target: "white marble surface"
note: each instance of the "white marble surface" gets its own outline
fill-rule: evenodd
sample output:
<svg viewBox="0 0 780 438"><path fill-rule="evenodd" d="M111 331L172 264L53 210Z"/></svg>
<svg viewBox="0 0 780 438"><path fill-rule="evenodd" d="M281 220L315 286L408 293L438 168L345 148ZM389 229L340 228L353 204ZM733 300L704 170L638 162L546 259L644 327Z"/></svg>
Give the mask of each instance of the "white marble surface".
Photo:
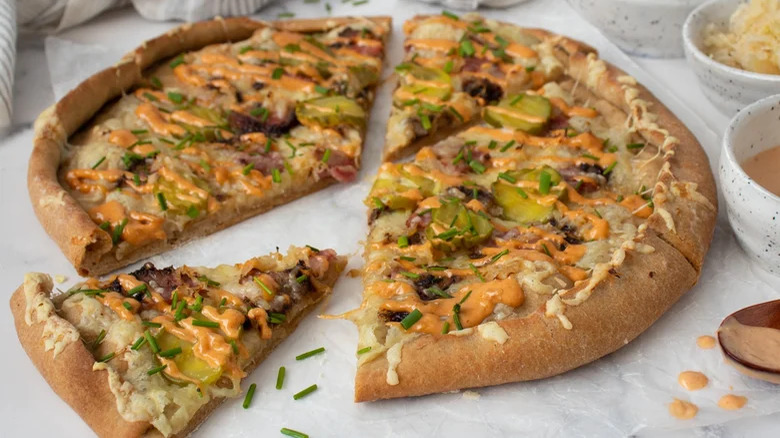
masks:
<svg viewBox="0 0 780 438"><path fill-rule="evenodd" d="M451 435L622 436L634 433L644 436L771 437L780 435L780 414L764 415L780 410L780 389L743 380L723 365L715 351L701 352L692 346L697 335L713 332L722 316L738 307L776 297L780 280L753 267L741 252L722 216L701 282L649 331L621 351L582 369L547 381L482 389L480 400L467 400L460 394L447 394L410 400L358 405L351 403L356 331L347 323L310 318L248 379L259 384L251 410L240 409L240 401L228 401L196 435L201 436L240 436L276 435L280 427L299 429L313 436L359 435L382 436ZM65 32L47 43L50 58L59 62L71 55L73 71L67 72L68 62L61 63L54 78L49 77L43 38L20 37L13 133L0 144L0 253L0 281L10 293L26 271L35 270L67 275L72 282L76 274L37 224L24 189L31 136L30 124L41 110L54 102L53 82L64 87L70 74L81 75L89 62L89 47L102 46L112 62L147 38L168 30L174 24L145 22L129 10L112 12L86 25ZM360 183L329 189L152 260L160 264L235 262L294 243L336 248L341 252L354 254L349 267L360 267L359 242L365 233L364 208L360 203L377 165L383 132L389 86L384 86L373 114ZM712 163L717 163L720 134L728 121L705 100L683 60L629 60L559 0L536 0L504 11L487 11L493 17L551 28L587 39L609 59L619 64L649 86L691 127L706 149ZM2 367L6 385L0 396L0 415L7 436L89 436L89 428L53 393L33 368L16 341L8 308L0 305L0 351L6 352ZM407 1L373 0L368 4L356 7L331 0L334 14L390 13L396 18L394 39L390 47L390 63L400 60L401 21L415 13L439 9ZM325 310L336 313L359 305L360 288L357 279L343 279ZM676 384L676 372L691 368L705 369L714 383L699 395L684 394ZM669 420L665 405L673 397L691 397L703 407L695 422L683 423ZM729 387L750 395L751 402L744 411L730 414L712 407L713 400ZM323 16L323 4L303 4L303 0L291 0L263 11L259 16L271 20L281 10L295 11L298 16ZM296 354L321 345L329 349L325 355L299 363L290 360ZM290 394L316 381L322 389L308 398L293 403ZM285 392L273 390L271 383L280 364L288 367ZM61 52L63 44L65 40L87 50Z"/></svg>

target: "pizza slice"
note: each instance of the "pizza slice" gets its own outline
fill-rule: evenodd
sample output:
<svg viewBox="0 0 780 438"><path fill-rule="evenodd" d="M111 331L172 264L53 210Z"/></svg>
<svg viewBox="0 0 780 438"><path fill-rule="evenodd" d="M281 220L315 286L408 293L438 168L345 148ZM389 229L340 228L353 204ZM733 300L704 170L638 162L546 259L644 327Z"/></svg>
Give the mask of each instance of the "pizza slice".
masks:
<svg viewBox="0 0 780 438"><path fill-rule="evenodd" d="M289 335L318 302L329 295L347 260L333 251L291 247L286 256L279 253L251 259L239 265L223 265L212 268L182 266L159 269L149 263L135 271L102 279L90 278L66 292L56 293L49 275L35 273L27 274L23 285L11 297L11 307L19 340L34 364L57 394L73 408L100 437L187 436L225 399L241 394L241 381L283 340Z"/></svg>
<svg viewBox="0 0 780 438"><path fill-rule="evenodd" d="M358 325L359 339L355 399L361 401L417 395L549 377L573 369L615 351L639 335L696 282L713 232L717 212L715 188L707 157L691 133L657 100L634 79L599 58L592 49L573 40L549 34L557 77L527 90L503 94L498 101L482 109L483 121L418 152L411 163L383 163L367 198L369 231L365 252L363 304L344 316ZM481 26L492 30L505 25L480 19Z"/></svg>
<svg viewBox="0 0 780 438"><path fill-rule="evenodd" d="M395 67L398 85L393 94L393 105L388 123L383 155L385 161L394 161L446 137L458 129L479 119L482 107L497 102L503 97L538 87L561 74L561 66L555 60L549 33L494 22L489 26L481 16L470 14L460 17L448 12L435 16L418 16L404 23L405 43L405 54L403 62Z"/></svg>
<svg viewBox="0 0 780 438"><path fill-rule="evenodd" d="M91 77L38 118L28 178L30 196L41 223L82 276L102 274L220 229L337 182L353 181L358 171L369 110L382 67L385 39L390 29L390 18L339 18L268 23L233 17L186 25L148 42L113 67Z"/></svg>

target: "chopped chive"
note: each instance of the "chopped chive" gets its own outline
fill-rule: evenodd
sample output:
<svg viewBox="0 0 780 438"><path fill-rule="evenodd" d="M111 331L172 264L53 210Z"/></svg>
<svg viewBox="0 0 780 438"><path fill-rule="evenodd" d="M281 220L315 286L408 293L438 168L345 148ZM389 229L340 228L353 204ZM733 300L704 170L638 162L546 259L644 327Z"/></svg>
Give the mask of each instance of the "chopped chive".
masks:
<svg viewBox="0 0 780 438"><path fill-rule="evenodd" d="M94 341L92 345L92 349L95 349L102 342L106 335L106 331L103 329L101 329L100 333Z"/></svg>
<svg viewBox="0 0 780 438"><path fill-rule="evenodd" d="M442 70L449 74L450 73L452 72L453 66L453 62L450 58L445 64Z"/></svg>
<svg viewBox="0 0 780 438"><path fill-rule="evenodd" d="M528 199L528 196L526 192L519 187L518 188L517 186L516 191L523 199Z"/></svg>
<svg viewBox="0 0 780 438"><path fill-rule="evenodd" d="M466 295L463 297L459 303L460 304L462 305L469 298L473 291L468 291Z"/></svg>
<svg viewBox="0 0 780 438"><path fill-rule="evenodd" d="M254 282L261 287L261 288L264 292L270 296L274 296L274 292L258 277L254 277Z"/></svg>
<svg viewBox="0 0 780 438"><path fill-rule="evenodd" d="M162 84L159 78L155 77L150 78L150 82L153 88L160 89L161 89L163 85Z"/></svg>
<svg viewBox="0 0 780 438"><path fill-rule="evenodd" d="M275 324L280 324L286 321L286 315L282 313L270 312L268 314L268 322Z"/></svg>
<svg viewBox="0 0 780 438"><path fill-rule="evenodd" d="M212 328L219 328L219 323L213 321L203 320L193 320L192 323L193 326Z"/></svg>
<svg viewBox="0 0 780 438"><path fill-rule="evenodd" d="M308 280L309 276L304 274L296 278L296 282L300 284L303 283Z"/></svg>
<svg viewBox="0 0 780 438"><path fill-rule="evenodd" d="M497 142L495 140L491 140L488 145L488 148L491 149L491 150L496 148L497 146Z"/></svg>
<svg viewBox="0 0 780 438"><path fill-rule="evenodd" d="M608 175L615 167L617 163L617 161L615 161L606 168L602 173L604 175Z"/></svg>
<svg viewBox="0 0 780 438"><path fill-rule="evenodd" d="M427 265L426 270L431 271L445 271L447 268L443 266L428 266Z"/></svg>
<svg viewBox="0 0 780 438"><path fill-rule="evenodd" d="M327 88L320 85L315 85L315 91L320 94L328 94L330 90Z"/></svg>
<svg viewBox="0 0 780 438"><path fill-rule="evenodd" d="M140 285L134 287L127 291L127 295L132 296L138 293L142 292L146 292L148 289L146 284L138 284Z"/></svg>
<svg viewBox="0 0 780 438"><path fill-rule="evenodd" d="M441 334L446 334L450 331L449 330L450 325L448 321L445 321L443 325L442 324L442 329Z"/></svg>
<svg viewBox="0 0 780 438"><path fill-rule="evenodd" d="M181 54L175 58L171 61L169 65L172 69L185 62L183 54Z"/></svg>
<svg viewBox="0 0 780 438"><path fill-rule="evenodd" d="M142 95L147 99L150 101L154 102L159 100L157 97L152 94L148 92L144 92Z"/></svg>
<svg viewBox="0 0 780 438"><path fill-rule="evenodd" d="M232 351L234 355L238 355L239 353L239 349L237 344L235 340L233 339L231 339L228 341L231 346Z"/></svg>
<svg viewBox="0 0 780 438"><path fill-rule="evenodd" d="M190 309L194 311L199 312L202 310L203 304L203 297L199 295L198 295L195 301L195 303L190 306Z"/></svg>
<svg viewBox="0 0 780 438"><path fill-rule="evenodd" d="M122 234L123 231L128 222L128 218L123 218L119 225L115 227L112 233L112 242L116 245L120 241Z"/></svg>
<svg viewBox="0 0 780 438"><path fill-rule="evenodd" d="M99 359L98 362L104 363L109 361L113 358L115 357L115 352L112 352L108 354Z"/></svg>
<svg viewBox="0 0 780 438"><path fill-rule="evenodd" d="M148 329L144 332L144 336L149 344L152 351L152 352L156 354L159 353L160 349L157 343L155 338L154 338L151 333Z"/></svg>
<svg viewBox="0 0 780 438"><path fill-rule="evenodd" d="M417 309L415 309L405 317L400 323L402 327L406 330L410 328L418 321L422 318L422 313Z"/></svg>
<svg viewBox="0 0 780 438"><path fill-rule="evenodd" d="M151 369L147 371L147 375L151 376L160 372L167 368L167 365L162 365Z"/></svg>
<svg viewBox="0 0 780 438"><path fill-rule="evenodd" d="M452 296L437 286L433 286L427 289L426 288L426 292L429 292L443 298L452 298Z"/></svg>
<svg viewBox="0 0 780 438"><path fill-rule="evenodd" d="M524 68L527 73L530 73L534 71L536 67L537 66L528 66Z"/></svg>
<svg viewBox="0 0 780 438"><path fill-rule="evenodd" d="M603 219L602 216L598 210L594 208L594 212L596 215L598 217Z"/></svg>
<svg viewBox="0 0 780 438"><path fill-rule="evenodd" d="M585 153L586 154L582 154L581 157L590 159L595 161L599 161L599 158L591 154Z"/></svg>
<svg viewBox="0 0 780 438"><path fill-rule="evenodd" d="M133 181L135 186L140 186L141 184L140 176L138 174L134 174L133 177Z"/></svg>
<svg viewBox="0 0 780 438"><path fill-rule="evenodd" d="M357 351L357 355L361 355L367 353L367 352L371 351L372 347L370 346L369 346L362 348Z"/></svg>
<svg viewBox="0 0 780 438"><path fill-rule="evenodd" d="M521 101L525 96L524 94L520 94L518 95L510 101L510 106L513 106Z"/></svg>
<svg viewBox="0 0 780 438"><path fill-rule="evenodd" d="M110 227L111 226L110 222L106 221L103 221L99 226L99 228L105 231L107 231Z"/></svg>
<svg viewBox="0 0 780 438"><path fill-rule="evenodd" d="M431 129L432 125L429 116L426 114L420 114L419 116L422 127L427 131Z"/></svg>
<svg viewBox="0 0 780 438"><path fill-rule="evenodd" d="M451 239L456 236L459 232L456 228L452 228L435 236L437 238L447 241Z"/></svg>
<svg viewBox="0 0 780 438"><path fill-rule="evenodd" d="M160 208L162 211L166 211L168 208L167 201L163 193L159 191L156 195Z"/></svg>
<svg viewBox="0 0 780 438"><path fill-rule="evenodd" d="M331 153L331 149L326 149L321 160L323 163L327 163L329 160Z"/></svg>
<svg viewBox="0 0 780 438"><path fill-rule="evenodd" d="M515 140L513 139L509 141L500 149L501 152L505 152L511 147L515 144Z"/></svg>
<svg viewBox="0 0 780 438"><path fill-rule="evenodd" d="M277 13L277 18L291 18L295 16L295 14L291 12L283 12L278 14Z"/></svg>
<svg viewBox="0 0 780 438"><path fill-rule="evenodd" d="M309 438L309 435L306 434L295 430L286 428L282 428L280 431L281 434L295 438Z"/></svg>
<svg viewBox="0 0 780 438"><path fill-rule="evenodd" d="M618 202L622 202L624 198L623 195L618 195L617 199L615 200Z"/></svg>
<svg viewBox="0 0 780 438"><path fill-rule="evenodd" d="M294 358L299 361L300 361L321 353L325 351L325 347L321 347L316 349L315 349L299 355Z"/></svg>
<svg viewBox="0 0 780 438"><path fill-rule="evenodd" d="M131 347L131 350L137 351L146 341L145 337L142 334L134 343Z"/></svg>
<svg viewBox="0 0 780 438"><path fill-rule="evenodd" d="M266 153L270 152L271 146L272 146L272 142L270 138L268 138L267 137L265 146L264 151Z"/></svg>
<svg viewBox="0 0 780 438"><path fill-rule="evenodd" d="M182 351L181 347L177 347L162 351L158 355L165 358L170 358L175 356L181 353Z"/></svg>
<svg viewBox="0 0 780 438"><path fill-rule="evenodd" d="M400 259L403 260L412 262L416 260L416 258L414 257L404 256L400 256Z"/></svg>
<svg viewBox="0 0 780 438"><path fill-rule="evenodd" d="M626 146L627 149L640 149L645 147L645 144L641 143L631 143Z"/></svg>
<svg viewBox="0 0 780 438"><path fill-rule="evenodd" d="M426 102L422 102L421 104L422 108L430 111L434 113L439 112L443 109L443 105L437 105Z"/></svg>
<svg viewBox="0 0 780 438"><path fill-rule="evenodd" d="M579 190L584 183L584 181L582 180L578 180L574 188L575 191L579 192Z"/></svg>
<svg viewBox="0 0 780 438"><path fill-rule="evenodd" d="M171 305L171 309L175 309L177 307L178 303L179 296L178 295L178 291L174 290L173 294L172 295Z"/></svg>
<svg viewBox="0 0 780 438"><path fill-rule="evenodd" d="M244 409L248 409L251 403L254 393L256 389L256 384L252 383L248 389L248 390L242 405Z"/></svg>
<svg viewBox="0 0 780 438"><path fill-rule="evenodd" d="M272 73L272 79L277 80L281 78L284 72L284 69L280 67L278 67L274 69Z"/></svg>
<svg viewBox="0 0 780 438"><path fill-rule="evenodd" d="M357 6L365 4L369 2L369 0L359 0L361 1L357 1L351 4L354 6Z"/></svg>
<svg viewBox="0 0 780 438"><path fill-rule="evenodd" d="M247 52L252 50L253 48L250 46L244 46L239 49L239 54L244 54Z"/></svg>
<svg viewBox="0 0 780 438"><path fill-rule="evenodd" d="M106 160L106 156L102 156L98 161L93 164L91 168L94 169L95 169Z"/></svg>
<svg viewBox="0 0 780 438"><path fill-rule="evenodd" d="M249 174L254 167L254 163L248 163L242 170L242 174L245 175L249 175Z"/></svg>
<svg viewBox="0 0 780 438"><path fill-rule="evenodd" d="M186 211L186 215L192 219L196 219L199 216L200 212L194 205L190 205Z"/></svg>
<svg viewBox="0 0 780 438"><path fill-rule="evenodd" d="M179 104L184 100L184 96L181 94L177 92L168 92L167 95L168 99L174 103Z"/></svg>
<svg viewBox="0 0 780 438"><path fill-rule="evenodd" d="M403 235L399 237L397 242L399 248L405 248L409 246L409 240L407 236L405 235Z"/></svg>
<svg viewBox="0 0 780 438"><path fill-rule="evenodd" d="M543 250L547 256L552 257L552 256L549 250L546 245L547 244L542 243L541 245Z"/></svg>
<svg viewBox="0 0 780 438"><path fill-rule="evenodd" d="M150 321L144 321L143 320L142 325L149 327L155 328L159 328L162 327L162 324Z"/></svg>
<svg viewBox="0 0 780 438"><path fill-rule="evenodd" d="M218 307L222 307L226 305L227 299L223 297L220 301Z"/></svg>
<svg viewBox="0 0 780 438"><path fill-rule="evenodd" d="M419 279L420 277L420 275L412 272L405 271L401 271L400 274L408 278L413 279Z"/></svg>
<svg viewBox="0 0 780 438"><path fill-rule="evenodd" d="M459 52L461 56L468 57L473 56L475 52L475 50L470 40L468 39L463 39L460 43Z"/></svg>
<svg viewBox="0 0 780 438"><path fill-rule="evenodd" d="M315 383L307 388L293 395L294 400L298 400L317 390L319 388L318 387Z"/></svg>
<svg viewBox="0 0 780 438"><path fill-rule="evenodd" d="M539 192L545 195L549 193L552 182L550 173L544 170L541 170L539 178Z"/></svg>
<svg viewBox="0 0 780 438"><path fill-rule="evenodd" d="M275 386L277 390L281 390L282 389L285 376L286 370L284 366L281 366L278 371L276 383L276 386Z"/></svg>
<svg viewBox="0 0 780 438"><path fill-rule="evenodd" d="M279 170L279 169L274 168L272 171L272 181L275 183L280 183L281 181L281 174Z"/></svg>
<svg viewBox="0 0 780 438"><path fill-rule="evenodd" d="M178 304L174 314L174 317L175 321L179 321L185 317L184 310L186 307L186 302L182 299Z"/></svg>
<svg viewBox="0 0 780 438"><path fill-rule="evenodd" d="M129 311L133 311L134 310L132 305L128 302L127 301L123 301L122 303L123 307Z"/></svg>
<svg viewBox="0 0 780 438"><path fill-rule="evenodd" d="M474 160L472 160L468 163L472 170L473 170L477 173L480 174L484 173L486 169L484 165L478 161Z"/></svg>
<svg viewBox="0 0 780 438"><path fill-rule="evenodd" d="M316 253L319 253L320 251L319 249L310 245L304 245L308 248Z"/></svg>
<svg viewBox="0 0 780 438"><path fill-rule="evenodd" d="M493 263L499 260L500 258L509 253L509 249L505 249L495 255L491 258L490 263Z"/></svg>
<svg viewBox="0 0 780 438"><path fill-rule="evenodd" d="M448 18L455 20L459 20L459 16L451 12L444 10L442 12L442 15Z"/></svg>
<svg viewBox="0 0 780 438"><path fill-rule="evenodd" d="M504 172L500 172L497 177L505 180L510 183L514 183L516 182L516 178Z"/></svg>
<svg viewBox="0 0 780 438"><path fill-rule="evenodd" d="M486 281L485 279L474 264L473 263L469 263L469 266L472 271L482 283Z"/></svg>
<svg viewBox="0 0 780 438"><path fill-rule="evenodd" d="M457 330L462 330L463 328L462 324L461 323L459 315L460 309L460 304L455 304L453 307L453 320L455 324Z"/></svg>

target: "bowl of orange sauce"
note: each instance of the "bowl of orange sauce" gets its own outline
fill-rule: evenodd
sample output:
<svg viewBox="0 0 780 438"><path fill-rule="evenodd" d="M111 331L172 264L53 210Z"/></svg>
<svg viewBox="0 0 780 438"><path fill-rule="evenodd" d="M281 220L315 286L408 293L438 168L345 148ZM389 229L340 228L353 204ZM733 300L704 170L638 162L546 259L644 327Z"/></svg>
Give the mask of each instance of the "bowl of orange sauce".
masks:
<svg viewBox="0 0 780 438"><path fill-rule="evenodd" d="M723 147L720 158L719 169L720 184L726 203L729 221L739 243L746 253L761 266L776 275L780 275L780 93L760 100L744 108L731 121L723 138Z"/></svg>

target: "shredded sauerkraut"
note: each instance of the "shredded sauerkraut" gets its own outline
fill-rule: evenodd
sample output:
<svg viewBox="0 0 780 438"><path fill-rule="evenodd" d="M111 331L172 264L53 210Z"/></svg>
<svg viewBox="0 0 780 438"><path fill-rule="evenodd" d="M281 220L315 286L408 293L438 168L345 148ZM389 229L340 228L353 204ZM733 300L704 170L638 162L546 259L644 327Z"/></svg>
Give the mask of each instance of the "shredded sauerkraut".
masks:
<svg viewBox="0 0 780 438"><path fill-rule="evenodd" d="M729 28L726 33L716 28L715 24L709 23L705 29L705 52L712 58L717 61L730 66L760 73L773 74L780 74L780 0L751 0L750 2L740 5L730 18Z"/></svg>

